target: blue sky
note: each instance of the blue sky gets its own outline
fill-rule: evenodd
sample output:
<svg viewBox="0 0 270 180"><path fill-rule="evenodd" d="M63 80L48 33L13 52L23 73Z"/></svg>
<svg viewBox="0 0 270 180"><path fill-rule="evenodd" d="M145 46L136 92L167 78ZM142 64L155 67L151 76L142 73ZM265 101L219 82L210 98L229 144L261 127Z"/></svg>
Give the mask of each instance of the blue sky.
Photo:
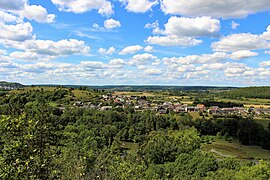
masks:
<svg viewBox="0 0 270 180"><path fill-rule="evenodd" d="M42 1L33 0L0 1L0 80L19 82L25 84L71 84L94 85L117 85L122 84L145 85L198 85L241 86L270 85L270 3L266 0L261 0L257 2L253 0L183 0L179 1L171 0L49 0Z"/></svg>

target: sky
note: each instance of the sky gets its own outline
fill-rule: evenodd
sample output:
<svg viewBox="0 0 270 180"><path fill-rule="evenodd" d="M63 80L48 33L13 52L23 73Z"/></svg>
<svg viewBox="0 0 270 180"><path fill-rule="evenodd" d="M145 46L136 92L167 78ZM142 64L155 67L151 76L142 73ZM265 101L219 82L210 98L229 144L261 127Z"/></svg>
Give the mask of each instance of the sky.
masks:
<svg viewBox="0 0 270 180"><path fill-rule="evenodd" d="M222 86L257 86L270 85L270 4L268 0L163 0L30 0L0 0L0 80L30 84L49 84L100 85L168 85L191 86L197 85Z"/></svg>

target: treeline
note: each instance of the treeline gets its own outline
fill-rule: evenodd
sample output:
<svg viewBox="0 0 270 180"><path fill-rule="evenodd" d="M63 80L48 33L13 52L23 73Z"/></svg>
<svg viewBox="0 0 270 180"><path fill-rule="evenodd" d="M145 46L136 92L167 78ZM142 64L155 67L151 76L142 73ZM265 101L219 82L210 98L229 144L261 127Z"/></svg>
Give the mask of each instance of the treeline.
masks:
<svg viewBox="0 0 270 180"><path fill-rule="evenodd" d="M227 98L231 98L235 99L240 98L261 98L270 99L270 86L266 86L264 87L248 87L236 89L231 90L218 93L217 95Z"/></svg>
<svg viewBox="0 0 270 180"><path fill-rule="evenodd" d="M221 108L237 107L241 107L245 106L241 103L229 102L218 101L210 100L195 100L193 104L197 105L198 104L203 104L207 107L217 106Z"/></svg>
<svg viewBox="0 0 270 180"><path fill-rule="evenodd" d="M252 120L237 119L233 120L211 120L210 123L205 120L194 122L188 114L177 115L169 115L159 116L150 111L140 112L135 112L128 108L108 111L100 111L77 108L67 108L64 112L49 105L51 99L59 99L46 96L49 94L54 97L62 97L62 92L54 93L45 91L42 93L34 92L31 98L16 94L1 99L2 104L6 103L11 107L1 111L0 126L0 179L79 179L220 179L220 176L224 179L270 179L270 162L263 161L256 165L251 163L242 165L232 157L219 160L213 155L201 149L202 141L201 134L214 134L218 132L240 137L241 129L254 129L256 125L250 126L241 124L247 122L254 124ZM249 132L249 143L254 143L256 138L251 135L259 131ZM124 143L131 143L133 148L127 148Z"/></svg>

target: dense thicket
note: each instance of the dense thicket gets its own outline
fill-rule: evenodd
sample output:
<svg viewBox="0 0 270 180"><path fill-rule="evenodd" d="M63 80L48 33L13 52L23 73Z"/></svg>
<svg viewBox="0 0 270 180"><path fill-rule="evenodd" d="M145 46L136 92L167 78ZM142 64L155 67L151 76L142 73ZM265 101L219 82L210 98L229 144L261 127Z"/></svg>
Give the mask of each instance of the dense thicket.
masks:
<svg viewBox="0 0 270 180"><path fill-rule="evenodd" d="M219 95L228 98L232 98L234 99L242 97L249 98L261 98L270 99L270 87L268 86L264 86L266 87L247 87L236 89L231 90L222 92L217 95Z"/></svg>

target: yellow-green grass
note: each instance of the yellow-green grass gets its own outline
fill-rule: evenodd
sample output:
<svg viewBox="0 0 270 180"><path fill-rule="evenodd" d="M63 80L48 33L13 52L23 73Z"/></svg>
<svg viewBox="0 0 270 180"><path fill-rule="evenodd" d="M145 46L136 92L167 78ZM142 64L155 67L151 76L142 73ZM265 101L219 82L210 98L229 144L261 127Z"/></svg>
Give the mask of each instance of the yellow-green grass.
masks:
<svg viewBox="0 0 270 180"><path fill-rule="evenodd" d="M80 90L73 90L72 92L76 98L76 99L80 100L87 101L91 100L92 96L92 93L88 91Z"/></svg>
<svg viewBox="0 0 270 180"><path fill-rule="evenodd" d="M203 147L206 150L212 152L216 155L220 157L231 156L235 157L240 160L244 161L246 160L250 160L254 159L259 160L261 159L270 160L270 151L268 150L262 149L261 147L257 146L247 146L241 145L238 141L234 140L230 143L230 142L223 140L225 139L220 139L215 136L211 136L209 137L214 139L214 141L210 143L212 144L204 144Z"/></svg>
<svg viewBox="0 0 270 180"><path fill-rule="evenodd" d="M138 144L136 143L123 141L117 140L117 141L120 145L121 147L126 149L130 151L133 151L137 148Z"/></svg>
<svg viewBox="0 0 270 180"><path fill-rule="evenodd" d="M199 115L199 112L189 112L189 114L194 120L197 119L202 119L203 117Z"/></svg>

